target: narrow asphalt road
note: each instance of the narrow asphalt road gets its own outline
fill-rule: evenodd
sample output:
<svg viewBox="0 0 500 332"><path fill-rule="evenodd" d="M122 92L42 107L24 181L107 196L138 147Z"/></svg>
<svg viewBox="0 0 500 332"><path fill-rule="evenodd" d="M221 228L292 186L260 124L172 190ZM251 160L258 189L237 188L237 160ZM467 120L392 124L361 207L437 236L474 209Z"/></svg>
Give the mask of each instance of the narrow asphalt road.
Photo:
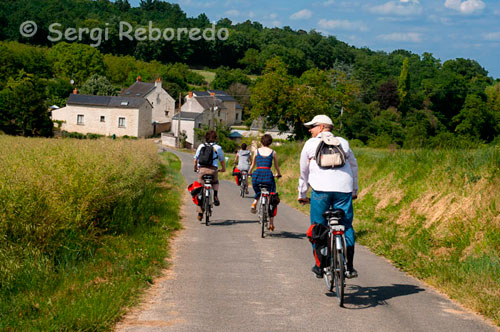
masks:
<svg viewBox="0 0 500 332"><path fill-rule="evenodd" d="M283 203L280 204L274 234L262 240L256 216L250 213L251 198L241 198L237 187L232 182L221 181L221 206L215 208L212 224L208 227L196 220L195 208L189 198L183 207L184 227L174 242L171 269L166 271L164 277L156 281L139 308L132 310L115 329L122 332L163 331L407 331L497 331L496 327L485 322L480 317L464 310L415 279L398 270L384 259L373 254L360 245L356 247L355 265L360 275L357 279L347 280L345 308L338 307L335 295L327 290L323 280L315 278L310 270L313 263L312 250L305 234L309 224L308 217ZM182 161L182 171L187 183L193 183L192 155L175 151Z"/></svg>

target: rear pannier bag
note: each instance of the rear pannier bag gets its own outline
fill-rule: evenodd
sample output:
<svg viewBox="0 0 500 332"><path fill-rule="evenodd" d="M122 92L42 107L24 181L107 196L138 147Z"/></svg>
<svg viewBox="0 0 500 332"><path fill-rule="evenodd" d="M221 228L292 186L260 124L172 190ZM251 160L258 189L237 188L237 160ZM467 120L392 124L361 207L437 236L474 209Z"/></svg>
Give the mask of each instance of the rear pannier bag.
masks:
<svg viewBox="0 0 500 332"><path fill-rule="evenodd" d="M270 192L269 204L269 215L273 217L276 216L277 212L277 208L280 202L279 193Z"/></svg>
<svg viewBox="0 0 500 332"><path fill-rule="evenodd" d="M307 236L310 242L314 244L314 251L313 249L316 265L316 266L322 269L327 266L328 262L327 260L328 256L328 236L329 228L322 224L312 223L307 232Z"/></svg>
<svg viewBox="0 0 500 332"><path fill-rule="evenodd" d="M203 194L202 190L203 186L198 182L196 181L191 184L187 188L190 193L192 197L193 202L195 205L202 206L203 200Z"/></svg>

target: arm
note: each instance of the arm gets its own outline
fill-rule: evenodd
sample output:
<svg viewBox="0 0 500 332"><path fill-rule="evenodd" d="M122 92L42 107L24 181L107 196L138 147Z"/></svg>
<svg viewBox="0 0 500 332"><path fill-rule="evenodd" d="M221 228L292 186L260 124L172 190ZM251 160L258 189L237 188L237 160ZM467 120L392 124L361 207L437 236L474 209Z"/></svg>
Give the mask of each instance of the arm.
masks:
<svg viewBox="0 0 500 332"><path fill-rule="evenodd" d="M254 153L254 157L253 155L251 166L249 171L249 175L251 175L256 165L256 155L258 154Z"/></svg>
<svg viewBox="0 0 500 332"><path fill-rule="evenodd" d="M309 169L309 157L307 153L306 146L307 148L307 143L306 143L303 148L301 153L300 160L300 173L298 189L298 199L299 201L303 200L307 198L308 185Z"/></svg>
<svg viewBox="0 0 500 332"><path fill-rule="evenodd" d="M352 192L353 199L357 199L358 189L359 191L358 182L358 166L357 161L351 149L349 149L348 155L347 159L350 165L353 177L353 194Z"/></svg>
<svg viewBox="0 0 500 332"><path fill-rule="evenodd" d="M221 147L219 147L216 152L219 160L221 164L221 168L220 172L225 172L226 168L224 153Z"/></svg>
<svg viewBox="0 0 500 332"><path fill-rule="evenodd" d="M234 163L235 167L237 164L239 159L239 155L237 152L236 157Z"/></svg>
<svg viewBox="0 0 500 332"><path fill-rule="evenodd" d="M194 159L194 172L197 172L197 159Z"/></svg>
<svg viewBox="0 0 500 332"><path fill-rule="evenodd" d="M278 163L277 154L274 150L273 153L274 164L277 171L277 175L280 176L281 176L281 174Z"/></svg>

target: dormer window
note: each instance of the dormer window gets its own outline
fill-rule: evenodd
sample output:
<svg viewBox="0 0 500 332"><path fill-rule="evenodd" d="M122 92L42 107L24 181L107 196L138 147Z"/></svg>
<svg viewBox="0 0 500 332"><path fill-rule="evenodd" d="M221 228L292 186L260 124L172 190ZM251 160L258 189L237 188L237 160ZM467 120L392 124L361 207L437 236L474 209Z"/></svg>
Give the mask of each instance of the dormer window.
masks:
<svg viewBox="0 0 500 332"><path fill-rule="evenodd" d="M122 106L128 106L129 102L127 101L123 101L119 104Z"/></svg>

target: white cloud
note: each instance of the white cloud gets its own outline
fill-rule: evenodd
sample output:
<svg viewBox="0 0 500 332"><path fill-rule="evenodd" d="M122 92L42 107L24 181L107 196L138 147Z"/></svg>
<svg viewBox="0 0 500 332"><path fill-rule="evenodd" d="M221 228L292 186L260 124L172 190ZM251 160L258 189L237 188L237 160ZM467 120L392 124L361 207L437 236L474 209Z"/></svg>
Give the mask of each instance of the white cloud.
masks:
<svg viewBox="0 0 500 332"><path fill-rule="evenodd" d="M335 2L335 0L330 0L323 2L322 5L326 6L330 6L334 4Z"/></svg>
<svg viewBox="0 0 500 332"><path fill-rule="evenodd" d="M240 12L238 10L234 9L233 10L229 10L224 12L225 14L229 16L236 17L240 15Z"/></svg>
<svg viewBox="0 0 500 332"><path fill-rule="evenodd" d="M468 0L464 1L460 0L446 0L444 5L448 8L458 11L464 14L471 14L475 12L479 12L483 10L485 7L485 3L481 0Z"/></svg>
<svg viewBox="0 0 500 332"><path fill-rule="evenodd" d="M495 32L487 33L483 35L484 39L490 41L500 41L500 30L499 32Z"/></svg>
<svg viewBox="0 0 500 332"><path fill-rule="evenodd" d="M308 9L304 9L295 13L290 16L290 19L294 20L298 20L307 19L311 18L313 13L309 10Z"/></svg>
<svg viewBox="0 0 500 332"><path fill-rule="evenodd" d="M318 22L318 26L323 29L328 30L333 30L337 29L346 30L353 30L366 31L368 30L365 24L361 22L357 21L339 20L330 20L322 19Z"/></svg>
<svg viewBox="0 0 500 332"><path fill-rule="evenodd" d="M398 1L390 1L382 5L376 6L369 8L369 11L376 14L385 15L400 15L404 16L417 15L422 12L422 8L418 0L402 0Z"/></svg>
<svg viewBox="0 0 500 332"><path fill-rule="evenodd" d="M406 33L398 33L384 34L377 36L378 39L386 41L405 42L420 43L422 40L422 35L419 33L413 32L410 32Z"/></svg>

